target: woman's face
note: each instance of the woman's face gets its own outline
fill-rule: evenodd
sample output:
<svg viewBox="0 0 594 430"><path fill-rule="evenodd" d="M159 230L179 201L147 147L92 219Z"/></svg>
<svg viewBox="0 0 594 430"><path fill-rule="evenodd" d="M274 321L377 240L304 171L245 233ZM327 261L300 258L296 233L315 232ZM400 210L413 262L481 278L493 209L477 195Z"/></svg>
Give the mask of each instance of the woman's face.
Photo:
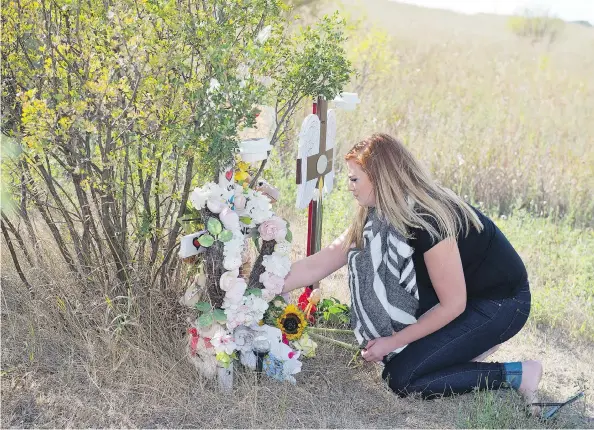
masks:
<svg viewBox="0 0 594 430"><path fill-rule="evenodd" d="M374 207L376 203L375 198L374 188L371 180L358 163L353 160L347 160L348 174L348 186L354 197L361 206L370 207Z"/></svg>

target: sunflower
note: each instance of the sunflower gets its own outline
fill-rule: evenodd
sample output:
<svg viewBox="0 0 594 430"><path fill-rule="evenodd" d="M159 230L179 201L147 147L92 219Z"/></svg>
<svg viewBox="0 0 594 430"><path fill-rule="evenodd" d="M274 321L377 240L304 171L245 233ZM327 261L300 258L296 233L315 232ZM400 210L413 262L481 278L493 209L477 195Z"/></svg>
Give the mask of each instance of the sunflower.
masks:
<svg viewBox="0 0 594 430"><path fill-rule="evenodd" d="M289 304L284 310L281 316L277 320L277 325L288 340L294 340L299 339L302 335L307 323L305 316L295 305Z"/></svg>

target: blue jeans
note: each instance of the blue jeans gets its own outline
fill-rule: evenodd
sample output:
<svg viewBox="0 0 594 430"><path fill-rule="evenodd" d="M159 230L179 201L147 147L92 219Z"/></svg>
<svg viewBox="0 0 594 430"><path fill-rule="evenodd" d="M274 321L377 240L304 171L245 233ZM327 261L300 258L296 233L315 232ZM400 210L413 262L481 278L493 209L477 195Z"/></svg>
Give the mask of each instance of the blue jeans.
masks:
<svg viewBox="0 0 594 430"><path fill-rule="evenodd" d="M502 299L468 299L465 311L449 324L437 331L408 345L405 349L387 362L382 375L394 392L401 396L418 392L425 398L432 398L437 396L467 393L475 389L496 389L510 386L510 382L513 378L510 368L502 363L491 363L471 362L471 360L498 344L506 341L519 332L526 322L530 311L531 294L527 282L513 297ZM516 375L518 371L517 366L512 366Z"/></svg>

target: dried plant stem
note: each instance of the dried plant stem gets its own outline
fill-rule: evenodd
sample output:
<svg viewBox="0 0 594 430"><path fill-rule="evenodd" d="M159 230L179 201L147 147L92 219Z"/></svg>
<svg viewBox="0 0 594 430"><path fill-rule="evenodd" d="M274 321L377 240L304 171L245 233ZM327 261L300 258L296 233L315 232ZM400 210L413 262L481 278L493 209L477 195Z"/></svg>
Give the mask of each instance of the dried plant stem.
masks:
<svg viewBox="0 0 594 430"><path fill-rule="evenodd" d="M359 351L359 348L351 344L333 339L325 336L320 335L315 333L309 332L309 335L315 339L326 341L333 344L337 345L349 350L354 351Z"/></svg>

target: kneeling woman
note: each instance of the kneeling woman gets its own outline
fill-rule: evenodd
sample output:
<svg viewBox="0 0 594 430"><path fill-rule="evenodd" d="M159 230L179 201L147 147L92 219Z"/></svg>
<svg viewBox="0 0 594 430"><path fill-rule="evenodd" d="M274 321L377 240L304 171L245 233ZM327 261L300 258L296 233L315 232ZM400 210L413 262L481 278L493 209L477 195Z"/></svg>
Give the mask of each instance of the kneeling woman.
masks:
<svg viewBox="0 0 594 430"><path fill-rule="evenodd" d="M483 389L515 388L529 401L533 403L543 368L538 361L500 363L480 362L502 343L514 336L524 325L529 315L531 298L524 264L512 246L492 221L452 192L436 184L400 142L386 134L376 134L353 147L346 157L349 173L349 188L360 207L356 220L342 236L320 252L294 263L286 280L285 291L313 284L348 263L354 331L359 341L366 345L361 354L366 361L385 362L383 374L392 390L400 395L419 393L426 398Z"/></svg>

